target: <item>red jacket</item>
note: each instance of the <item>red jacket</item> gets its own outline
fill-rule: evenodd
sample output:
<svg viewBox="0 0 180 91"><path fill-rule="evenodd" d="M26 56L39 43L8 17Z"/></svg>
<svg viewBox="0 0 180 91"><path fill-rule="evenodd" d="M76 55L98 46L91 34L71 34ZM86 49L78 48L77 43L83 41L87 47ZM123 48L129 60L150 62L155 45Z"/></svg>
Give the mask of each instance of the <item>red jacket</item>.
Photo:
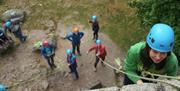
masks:
<svg viewBox="0 0 180 91"><path fill-rule="evenodd" d="M99 47L95 44L89 49L89 52L93 50L95 50L95 54L99 53L98 52L99 49L100 55L98 56L103 57L107 55L107 54L105 46L101 44Z"/></svg>

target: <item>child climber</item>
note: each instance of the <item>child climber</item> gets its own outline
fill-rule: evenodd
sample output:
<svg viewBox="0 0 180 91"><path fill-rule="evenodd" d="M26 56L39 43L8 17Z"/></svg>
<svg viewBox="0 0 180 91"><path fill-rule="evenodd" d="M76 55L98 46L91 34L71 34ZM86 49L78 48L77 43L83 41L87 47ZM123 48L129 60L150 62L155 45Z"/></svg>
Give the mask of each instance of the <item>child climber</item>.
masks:
<svg viewBox="0 0 180 91"><path fill-rule="evenodd" d="M96 44L91 47L87 52L87 54L93 50L95 50L96 60L94 64L94 70L96 73L97 69L96 68L99 61L100 60L104 61L105 59L105 57L107 54L105 46L101 44L101 40L97 39L99 40L96 40ZM104 62L101 62L102 66L106 66L102 63Z"/></svg>
<svg viewBox="0 0 180 91"><path fill-rule="evenodd" d="M153 25L148 35L147 34L146 42L140 42L132 46L131 47L128 52L125 59L124 66L123 68L125 72L130 73L127 75L125 75L124 80L124 85L133 84L142 84L145 82L149 82L151 81L144 80L137 77L132 76L132 75L139 76L144 76L141 74L145 71L146 71L157 74L172 76L176 76L177 75L178 67L178 63L177 59L175 55L172 51L174 44L174 32L172 28L168 25L162 23L158 23L158 24ZM144 77L154 78L158 78L153 76L147 74L148 75Z"/></svg>
<svg viewBox="0 0 180 91"><path fill-rule="evenodd" d="M92 24L93 36L93 40L97 40L98 39L99 25L98 21L97 20L97 16L93 15L92 18L93 19L88 22Z"/></svg>
<svg viewBox="0 0 180 91"><path fill-rule="evenodd" d="M13 33L15 37L19 39L21 42L25 42L27 37L28 36L24 36L22 33L21 29L20 24L12 24L14 23L10 21L6 21L4 25L5 33L6 33L8 29L9 31L9 32Z"/></svg>
<svg viewBox="0 0 180 91"><path fill-rule="evenodd" d="M41 48L41 53L46 60L47 60L48 64L52 70L57 67L56 66L54 63L55 49L52 45L51 46L47 40L46 40L42 42L44 43L43 44Z"/></svg>
<svg viewBox="0 0 180 91"><path fill-rule="evenodd" d="M74 74L76 78L73 79L76 80L80 77L79 76L77 70L77 61L76 56L72 53L71 49L67 49L66 51L67 57L67 62L70 70L71 71L69 72Z"/></svg>
<svg viewBox="0 0 180 91"><path fill-rule="evenodd" d="M75 54L75 49L77 48L78 55L82 56L81 55L80 50L80 46L81 40L84 35L84 33L83 32L79 32L79 28L78 27L74 27L72 31L72 34L67 35L64 39L69 39L67 40L71 41L72 45L73 52L72 50L73 54Z"/></svg>

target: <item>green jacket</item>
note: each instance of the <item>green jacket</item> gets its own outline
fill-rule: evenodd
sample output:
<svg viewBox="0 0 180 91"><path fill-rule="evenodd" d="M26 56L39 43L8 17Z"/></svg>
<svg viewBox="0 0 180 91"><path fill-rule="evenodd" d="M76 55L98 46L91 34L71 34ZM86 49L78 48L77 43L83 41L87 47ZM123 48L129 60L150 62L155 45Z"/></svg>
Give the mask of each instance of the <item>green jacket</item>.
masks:
<svg viewBox="0 0 180 91"><path fill-rule="evenodd" d="M141 49L145 48L146 44L146 42L140 42L132 46L131 47L126 56L123 68L125 72L127 72L133 75L136 75L137 77L137 73L135 72L139 71L142 72L143 70L143 65L141 60L140 59L140 53ZM177 75L178 67L178 62L176 57L174 53L172 51L169 57L168 55L167 61L164 67L165 68L163 68L160 70L155 70L155 66L153 63L147 71L151 72L152 73L158 74L171 76L175 76ZM127 75L129 79L133 81L135 84L139 79L140 81L140 78L131 76L129 75Z"/></svg>

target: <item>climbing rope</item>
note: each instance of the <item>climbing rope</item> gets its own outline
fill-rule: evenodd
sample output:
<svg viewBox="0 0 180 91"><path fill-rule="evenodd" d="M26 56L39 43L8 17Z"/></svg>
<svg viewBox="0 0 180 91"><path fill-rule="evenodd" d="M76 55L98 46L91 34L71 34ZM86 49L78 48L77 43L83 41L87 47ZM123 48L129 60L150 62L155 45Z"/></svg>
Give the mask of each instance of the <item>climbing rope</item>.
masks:
<svg viewBox="0 0 180 91"><path fill-rule="evenodd" d="M146 80L152 81L155 82L159 82L168 84L177 88L180 89L180 86L176 84L174 84L170 82L164 80L156 79L149 78L136 75L132 74L129 73L124 71L117 68L116 68L108 63L104 61L99 57L100 61L104 63L104 64L117 71L121 73L135 77L140 78ZM177 77L167 76L154 74L154 75L162 77L175 79L176 78L177 80Z"/></svg>
<svg viewBox="0 0 180 91"><path fill-rule="evenodd" d="M147 75L156 76L168 79L173 79L180 80L180 77L171 76L163 75L152 73L148 71L144 71L144 69L142 73ZM123 62L118 58L116 58L115 61L118 66L120 66L119 70L122 70L121 63L119 62Z"/></svg>
<svg viewBox="0 0 180 91"><path fill-rule="evenodd" d="M170 82L163 80L149 78L145 77L139 76L125 72L122 70L115 67L104 61L100 58L99 58L101 62L102 62L106 65L112 69L113 69L121 73L135 77L141 78L142 79L151 81L155 82L159 82L168 84L177 88L180 89L180 86L176 84L174 84ZM47 74L46 76L42 76L42 73L38 75L36 75L36 76L31 78L31 79L18 82L10 86L6 87L8 89L15 87L16 87L22 84L26 84L27 82L36 81L34 80L38 81L43 79L44 78L50 77L49 76L57 73L61 71L60 70L58 67L56 70L52 72ZM157 74L153 74L153 75L166 78L177 79L179 80L179 78L170 76L161 75ZM153 73L145 72L148 74L152 74Z"/></svg>

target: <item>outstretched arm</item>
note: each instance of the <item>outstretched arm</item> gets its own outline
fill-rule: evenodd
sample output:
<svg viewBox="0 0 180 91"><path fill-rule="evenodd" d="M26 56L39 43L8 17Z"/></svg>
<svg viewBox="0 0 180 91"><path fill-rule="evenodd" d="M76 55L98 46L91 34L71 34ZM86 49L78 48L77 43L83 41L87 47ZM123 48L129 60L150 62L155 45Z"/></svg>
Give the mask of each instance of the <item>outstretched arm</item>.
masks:
<svg viewBox="0 0 180 91"><path fill-rule="evenodd" d="M68 39L69 41L73 41L72 37L72 33L67 34L64 38L64 39Z"/></svg>
<svg viewBox="0 0 180 91"><path fill-rule="evenodd" d="M80 37L81 39L84 35L84 33L82 32L80 32Z"/></svg>
<svg viewBox="0 0 180 91"><path fill-rule="evenodd" d="M93 50L97 49L96 48L96 46L94 44L87 52L87 54Z"/></svg>

